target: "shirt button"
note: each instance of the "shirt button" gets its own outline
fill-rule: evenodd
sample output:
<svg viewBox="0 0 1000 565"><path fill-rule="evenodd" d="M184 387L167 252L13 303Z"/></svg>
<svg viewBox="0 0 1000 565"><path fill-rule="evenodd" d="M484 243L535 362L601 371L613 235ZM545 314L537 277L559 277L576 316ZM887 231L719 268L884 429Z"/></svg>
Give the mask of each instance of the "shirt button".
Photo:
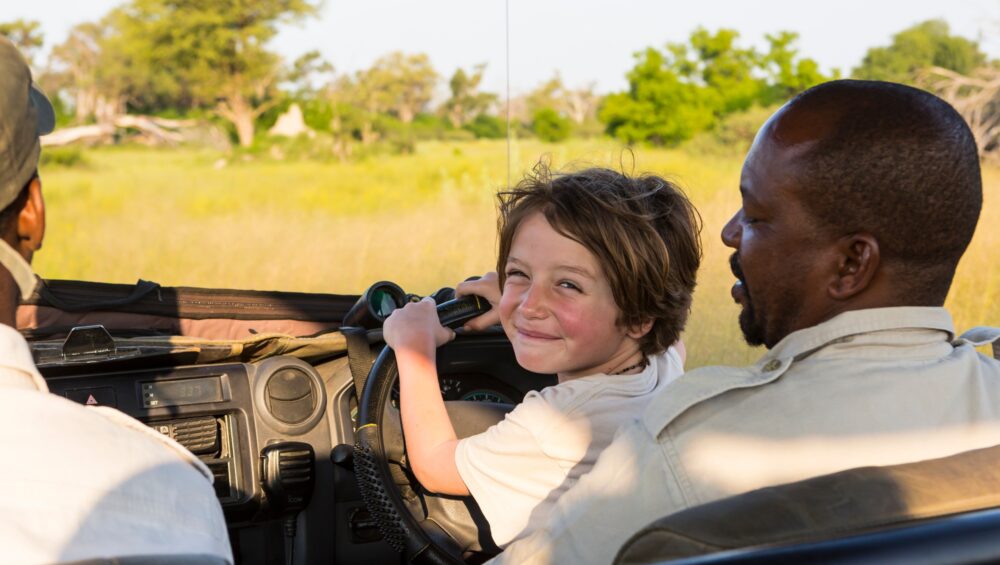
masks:
<svg viewBox="0 0 1000 565"><path fill-rule="evenodd" d="M772 359L766 363L763 368L763 371L768 372L774 371L781 367L782 364L780 360L776 359Z"/></svg>

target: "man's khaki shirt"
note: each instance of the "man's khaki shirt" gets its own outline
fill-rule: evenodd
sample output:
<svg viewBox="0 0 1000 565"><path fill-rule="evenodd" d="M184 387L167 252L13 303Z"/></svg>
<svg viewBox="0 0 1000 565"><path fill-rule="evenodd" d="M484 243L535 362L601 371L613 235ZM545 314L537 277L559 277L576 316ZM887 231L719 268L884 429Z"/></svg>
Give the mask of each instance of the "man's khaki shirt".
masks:
<svg viewBox="0 0 1000 565"><path fill-rule="evenodd" d="M35 367L28 344L16 330L0 323L0 445L6 451L0 471L0 563L49 564L99 558L141 555L211 555L227 563L233 563L223 512L213 490L211 473L204 464L178 443L121 412L108 407L87 407L48 392L47 384Z"/></svg>
<svg viewBox="0 0 1000 565"><path fill-rule="evenodd" d="M862 466L896 464L946 456L968 450L1000 444L1000 362L977 353L972 342L955 338L951 317L944 309L907 307L853 311L787 336L754 365L744 368L708 367L691 371L658 394L641 418L622 428L617 438L601 455L593 469L557 502L548 525L511 544L495 561L509 563L609 563L629 536L658 517L742 492Z"/></svg>

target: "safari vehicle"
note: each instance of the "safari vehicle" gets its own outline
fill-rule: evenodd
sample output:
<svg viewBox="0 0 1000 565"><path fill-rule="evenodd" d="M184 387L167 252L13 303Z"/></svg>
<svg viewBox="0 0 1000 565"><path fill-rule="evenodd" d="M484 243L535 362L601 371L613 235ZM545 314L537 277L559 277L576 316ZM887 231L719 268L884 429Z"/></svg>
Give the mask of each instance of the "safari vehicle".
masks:
<svg viewBox="0 0 1000 565"><path fill-rule="evenodd" d="M381 322L393 309L414 298L392 282L375 283L361 296L162 287L152 282L124 285L50 280L18 310L18 326L29 338L34 357L52 392L85 404L111 405L182 443L208 465L215 477L215 490L224 510L237 563L480 563L499 552L472 499L427 494L408 470L399 416L394 357L381 343ZM630 541L619 558L624 562L662 562L681 556L686 563L835 562L975 563L1000 561L1000 458L994 449L895 468L854 470L735 497L675 514ZM500 420L528 391L554 383L554 377L529 373L518 366L504 334L499 329L461 336L439 350L440 388L459 436L473 435ZM443 323L450 325L483 311L483 303L474 299L454 300L450 288L434 294ZM893 503L900 485L910 485L926 511L915 515Z"/></svg>

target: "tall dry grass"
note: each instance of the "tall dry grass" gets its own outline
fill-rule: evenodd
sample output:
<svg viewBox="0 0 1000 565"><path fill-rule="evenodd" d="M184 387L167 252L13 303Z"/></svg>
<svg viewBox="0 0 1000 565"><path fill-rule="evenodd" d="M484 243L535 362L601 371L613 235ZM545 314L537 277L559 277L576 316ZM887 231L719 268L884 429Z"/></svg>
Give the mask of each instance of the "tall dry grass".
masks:
<svg viewBox="0 0 1000 565"><path fill-rule="evenodd" d="M495 267L495 191L508 183L507 150L503 142L422 143L413 155L376 157L357 163L278 162L266 160L229 163L217 169L219 154L210 151L119 148L87 152L87 167L42 171L49 223L45 248L36 256L36 268L43 277L131 283L140 278L171 285L357 293L376 280L393 280L412 292L424 294ZM550 145L529 141L512 144L510 175L514 182L544 155L555 167L599 165L666 175L684 186L704 218L705 257L687 335L690 367L711 363L743 364L761 354L742 344L729 291L733 280L727 265L728 250L719 242L718 231L738 207L739 157L698 156L679 151L637 149L632 153L607 140ZM962 262L948 304L959 328L988 323L1000 324L1000 232L1000 169L986 169L986 205L975 239Z"/></svg>

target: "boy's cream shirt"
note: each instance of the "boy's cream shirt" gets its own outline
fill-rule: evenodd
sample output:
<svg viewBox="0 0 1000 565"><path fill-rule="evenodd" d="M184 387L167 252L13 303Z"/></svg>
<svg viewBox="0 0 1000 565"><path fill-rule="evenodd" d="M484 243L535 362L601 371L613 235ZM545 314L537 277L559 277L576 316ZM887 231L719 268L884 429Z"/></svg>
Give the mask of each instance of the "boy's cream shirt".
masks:
<svg viewBox="0 0 1000 565"><path fill-rule="evenodd" d="M494 541L502 546L530 531L543 522L549 508L582 475L588 472L603 449L609 445L620 426L639 417L654 394L683 373L683 363L677 350L671 346L665 353L650 357L650 363L641 373L632 375L611 375L601 374L575 379L528 394L524 399L504 420L483 433L460 441L456 450L456 463L459 473L489 522Z"/></svg>

